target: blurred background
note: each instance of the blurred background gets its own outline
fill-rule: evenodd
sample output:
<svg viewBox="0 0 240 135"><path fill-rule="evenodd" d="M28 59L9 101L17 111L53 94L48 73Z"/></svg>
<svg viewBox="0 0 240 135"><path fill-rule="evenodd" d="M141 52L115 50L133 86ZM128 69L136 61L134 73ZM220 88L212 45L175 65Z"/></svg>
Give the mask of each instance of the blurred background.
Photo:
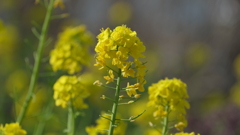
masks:
<svg viewBox="0 0 240 135"><path fill-rule="evenodd" d="M236 135L240 134L240 23L240 0L149 0L64 0L65 9L55 8L54 14L68 13L69 17L52 21L49 30L49 37L53 38L53 42L45 48L44 55L47 60L43 62L46 65L41 67L41 71L52 71L48 62L49 52L53 49L58 33L68 26L76 26L82 24L86 24L87 28L95 37L100 33L100 29L109 27L112 29L120 25L125 24L133 30L137 32L138 36L147 48L145 52L148 70L146 77L147 80L146 89L153 83L157 83L160 79L177 77L187 84L191 107L187 112L187 116L189 124L185 131L189 133L193 131L202 135ZM7 123L15 121L17 112L27 90L33 62L33 53L36 49L38 40L32 33L31 29L36 23L41 25L45 16L45 8L39 4L35 5L33 0L0 0L0 107L0 123ZM29 112L28 118L24 123L23 127L31 133L34 127L32 123L37 123L36 117L43 113L41 109L47 110L51 108L51 116L48 116L49 126L45 126L44 134L61 134L65 126L64 120L59 122L58 118L67 118L66 112L60 114L56 113L63 110L58 107L53 107L51 99L52 89L53 84L59 76L44 77L44 74L39 80L37 93L33 103L35 104ZM78 129L83 129L80 133L85 134L85 126L93 125L101 111L106 111L112 106L101 100L99 98L105 91L91 85L91 95L87 101L89 108L83 111L83 116L80 120ZM143 134L152 127L148 126L150 119L147 115L151 113L148 108L146 112L140 119L128 124L127 135ZM139 114L145 108L148 101L147 89L142 95L142 99L129 107L129 112L126 117ZM92 74L96 75L98 71L96 67L91 66L85 69L86 73L82 73L88 78L89 84L102 77L97 78L93 78ZM91 51L94 57L94 44ZM51 125L54 121L58 124ZM46 106L47 102L51 104Z"/></svg>

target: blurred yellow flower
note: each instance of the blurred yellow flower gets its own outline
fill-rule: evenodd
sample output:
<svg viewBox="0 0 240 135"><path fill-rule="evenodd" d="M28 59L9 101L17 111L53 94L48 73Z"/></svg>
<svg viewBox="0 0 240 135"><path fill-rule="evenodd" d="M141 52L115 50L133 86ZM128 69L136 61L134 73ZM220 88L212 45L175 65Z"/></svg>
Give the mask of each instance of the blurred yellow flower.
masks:
<svg viewBox="0 0 240 135"><path fill-rule="evenodd" d="M186 57L186 62L189 67L194 69L198 69L205 65L208 61L208 58L209 60L211 54L210 49L207 44L201 43L196 43L192 44L189 48L187 48L185 59Z"/></svg>
<svg viewBox="0 0 240 135"><path fill-rule="evenodd" d="M27 71L19 69L20 70L16 70L12 72L9 76L6 81L6 86L7 90L9 93L11 97L16 98L15 96L20 96L24 94L25 94L26 91L28 87L29 79L29 75Z"/></svg>
<svg viewBox="0 0 240 135"><path fill-rule="evenodd" d="M238 54L234 61L233 65L236 76L240 81L240 54Z"/></svg>
<svg viewBox="0 0 240 135"><path fill-rule="evenodd" d="M69 74L73 74L81 70L82 69L81 65L87 65L89 61L90 55L89 51L89 47L93 42L93 37L90 32L87 31L85 25L81 25L77 27L71 27L67 28L64 32L60 33L58 38L59 38L54 49L51 51L50 56L50 64L51 64L54 71L61 70L67 71Z"/></svg>
<svg viewBox="0 0 240 135"><path fill-rule="evenodd" d="M88 107L83 101L83 99L90 95L89 94L79 79L75 76L61 76L54 85L53 87L54 91L54 97L56 106L61 106L62 108L66 108L66 105L67 107L69 101L71 100L74 106L80 109L83 109Z"/></svg>
<svg viewBox="0 0 240 135"><path fill-rule="evenodd" d="M66 8L65 7L65 6L62 0L55 0L54 5L55 9L56 7L60 7L62 9Z"/></svg>
<svg viewBox="0 0 240 135"><path fill-rule="evenodd" d="M107 120L110 119L110 116L105 114L105 113L102 112L101 116L103 116L96 120L96 124L98 125L94 126L86 127L86 131L88 134L89 135L98 135L99 133L102 134L107 134L108 131L107 131L109 127L110 122L111 121ZM126 127L127 126L125 122L117 120L116 125L117 123L117 126L114 131L113 135L125 135ZM116 116L119 117L119 115ZM109 119L105 119L107 118L108 118ZM103 118L104 116L105 118Z"/></svg>
<svg viewBox="0 0 240 135"><path fill-rule="evenodd" d="M240 107L240 97L239 99L240 93L240 82L238 82L234 84L230 90L231 94L230 92L230 97L232 101Z"/></svg>
<svg viewBox="0 0 240 135"><path fill-rule="evenodd" d="M161 133L155 129L149 129L143 134L146 135L161 135Z"/></svg>
<svg viewBox="0 0 240 135"><path fill-rule="evenodd" d="M115 25L117 25L128 22L130 20L132 13L131 5L127 2L123 1L118 1L114 3L111 7L109 11L109 18L111 23Z"/></svg>
<svg viewBox="0 0 240 135"><path fill-rule="evenodd" d="M19 124L20 123L12 123L8 124L5 124L4 128L1 124L0 131L1 135L25 135L28 133L24 130L23 130Z"/></svg>
<svg viewBox="0 0 240 135"><path fill-rule="evenodd" d="M16 54L15 51L17 48L16 44L18 41L18 34L16 28L13 26L8 25L4 25L4 24L0 19L0 57L7 61L7 60L12 58Z"/></svg>
<svg viewBox="0 0 240 135"><path fill-rule="evenodd" d="M157 108L157 109L154 113L154 117L164 118L167 115L172 114L174 115L170 115L173 120L176 119L178 120L178 124L175 126L178 130L183 131L184 127L188 126L187 125L187 122L185 118L186 111L185 109L190 107L189 103L185 100L190 96L188 96L186 88L187 88L186 84L181 81L181 80L175 78L173 79L169 79L161 80L157 83L156 83L149 87L148 91L149 95L149 99L148 106L153 106ZM169 108L167 112L166 107ZM179 124L179 122L181 123L183 124Z"/></svg>
<svg viewBox="0 0 240 135"><path fill-rule="evenodd" d="M200 135L200 134L196 134L194 132L191 132L191 133L184 133L185 132L175 133L174 135ZM173 134L172 134L173 135Z"/></svg>

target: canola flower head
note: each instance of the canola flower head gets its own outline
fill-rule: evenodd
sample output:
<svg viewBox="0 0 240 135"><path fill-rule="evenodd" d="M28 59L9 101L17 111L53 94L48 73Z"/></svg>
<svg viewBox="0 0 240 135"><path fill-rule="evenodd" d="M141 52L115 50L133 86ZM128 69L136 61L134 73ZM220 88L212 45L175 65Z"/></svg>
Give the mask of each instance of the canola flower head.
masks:
<svg viewBox="0 0 240 135"><path fill-rule="evenodd" d="M62 108L66 108L68 104L69 101L72 101L73 106L77 107L75 108L83 109L88 107L83 101L83 99L89 96L89 93L88 93L83 85L77 76L67 76L63 75L65 76L61 76L54 85L53 87L54 91L54 97L56 106L61 106Z"/></svg>
<svg viewBox="0 0 240 135"><path fill-rule="evenodd" d="M108 131L105 130L108 130L110 123L109 118L110 119L110 116L105 114L103 111L101 114L101 116L103 116L96 120L96 126L92 126L86 127L86 131L88 134L89 135L107 134ZM125 122L121 121L117 121L117 125L114 131L113 135L125 135L126 128L127 126ZM117 117L119 117L119 114L117 114ZM105 119L107 118L108 118L109 119ZM104 118L102 117L106 117Z"/></svg>
<svg viewBox="0 0 240 135"><path fill-rule="evenodd" d="M97 36L98 40L98 42L95 48L96 53L96 63L93 65L100 67L99 69L107 68L112 67L110 68L116 69L116 68L121 70L121 76L126 78L128 77L137 78L137 80L138 90L142 92L144 89L143 85L146 83L145 77L146 69L145 63L144 63L139 59L146 57L141 53L145 52L146 48L137 36L137 33L124 25L116 27L113 31L109 28L103 29L101 29L101 33ZM109 76L107 76L103 77L107 80L107 83L113 82L115 80L111 77L114 77L114 75L109 73ZM133 94L127 93L129 96L134 94L135 93L132 89Z"/></svg>
<svg viewBox="0 0 240 135"><path fill-rule="evenodd" d="M25 135L28 133L24 130L23 130L19 124L20 123L12 123L8 124L4 124L6 125L4 126L1 125L0 127L0 131L1 135Z"/></svg>
<svg viewBox="0 0 240 135"><path fill-rule="evenodd" d="M180 80L175 78L171 79L166 78L165 80L161 80L157 83L156 83L149 87L148 91L149 95L149 99L148 106L152 106L156 107L157 110L153 113L153 116L157 118L162 118L166 116L171 112L171 113L176 120L177 118L178 123L174 125L179 131L183 131L183 130L187 125L187 121L185 117L186 112L186 108L190 108L190 107L189 103L185 100L189 97L187 91L187 87L185 83L184 83ZM165 108L168 107L169 111L167 112Z"/></svg>
<svg viewBox="0 0 240 135"><path fill-rule="evenodd" d="M54 49L51 51L50 56L50 63L52 67L53 71L62 70L66 71L70 74L74 74L82 69L82 65L87 65L89 61L90 55L89 51L89 47L93 42L93 37L87 30L86 32L86 27L83 25L79 25L81 26L67 28L65 31L59 34L58 40L56 44Z"/></svg>

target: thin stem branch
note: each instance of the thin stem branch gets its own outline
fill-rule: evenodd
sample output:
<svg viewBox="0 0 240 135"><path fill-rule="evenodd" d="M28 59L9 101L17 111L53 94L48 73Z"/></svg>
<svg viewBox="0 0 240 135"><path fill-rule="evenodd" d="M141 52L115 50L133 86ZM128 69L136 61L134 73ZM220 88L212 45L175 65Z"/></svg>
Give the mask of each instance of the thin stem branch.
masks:
<svg viewBox="0 0 240 135"><path fill-rule="evenodd" d="M117 79L117 82L115 96L115 102L113 103L112 112L111 122L110 123L108 135L113 135L115 124L116 117L118 105L119 99L119 94L121 89L120 84L121 86L121 70L120 68L117 74L118 75Z"/></svg>
<svg viewBox="0 0 240 135"><path fill-rule="evenodd" d="M31 78L29 87L27 95L21 111L17 119L17 121L20 125L22 121L26 114L26 112L29 106L31 100L38 76L40 64L42 55L43 49L47 34L50 21L51 13L52 15L53 5L55 0L50 0L50 2L48 6L47 11L43 25L39 41L38 49L37 50L37 54L35 60L35 62L32 75Z"/></svg>
<svg viewBox="0 0 240 135"><path fill-rule="evenodd" d="M166 110L167 114L164 118L163 122L163 126L162 135L167 135L168 129L168 123L169 109L169 105L166 105L165 108L165 112Z"/></svg>
<svg viewBox="0 0 240 135"><path fill-rule="evenodd" d="M67 129L68 135L74 135L75 133L75 115L72 103L71 99L69 102L68 111L68 123L67 127L68 131Z"/></svg>

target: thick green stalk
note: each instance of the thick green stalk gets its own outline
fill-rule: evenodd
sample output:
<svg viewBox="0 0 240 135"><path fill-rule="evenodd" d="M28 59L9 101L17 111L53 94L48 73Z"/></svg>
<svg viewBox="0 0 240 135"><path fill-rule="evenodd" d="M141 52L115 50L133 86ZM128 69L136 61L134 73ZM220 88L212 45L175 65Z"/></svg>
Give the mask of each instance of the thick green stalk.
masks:
<svg viewBox="0 0 240 135"><path fill-rule="evenodd" d="M49 25L51 19L50 18L52 13L54 1L56 0L50 0L50 2L48 6L47 11L43 25L41 32L41 34L39 38L39 43L35 58L35 64L34 62L33 72L31 78L29 87L27 95L24 103L20 113L17 119L17 122L20 123L21 123L26 114L27 111L32 98L32 97L36 83L38 77L39 69L41 61L42 55L43 50Z"/></svg>
<svg viewBox="0 0 240 135"><path fill-rule="evenodd" d="M162 135L167 135L168 129L168 124L169 110L169 105L167 105L166 107L165 105L165 110L167 113L168 114L164 117L163 121L163 124Z"/></svg>
<svg viewBox="0 0 240 135"><path fill-rule="evenodd" d="M68 108L68 122L67 129L68 135L74 135L75 133L75 116L73 106L72 107L72 103L70 100Z"/></svg>
<svg viewBox="0 0 240 135"><path fill-rule="evenodd" d="M117 83L115 95L115 100L113 104L112 111L112 115L109 128L108 135L113 135L114 129L116 125L115 126L115 122L117 111L119 99L119 95L121 88L120 89L121 81L121 70L120 68L118 72Z"/></svg>

